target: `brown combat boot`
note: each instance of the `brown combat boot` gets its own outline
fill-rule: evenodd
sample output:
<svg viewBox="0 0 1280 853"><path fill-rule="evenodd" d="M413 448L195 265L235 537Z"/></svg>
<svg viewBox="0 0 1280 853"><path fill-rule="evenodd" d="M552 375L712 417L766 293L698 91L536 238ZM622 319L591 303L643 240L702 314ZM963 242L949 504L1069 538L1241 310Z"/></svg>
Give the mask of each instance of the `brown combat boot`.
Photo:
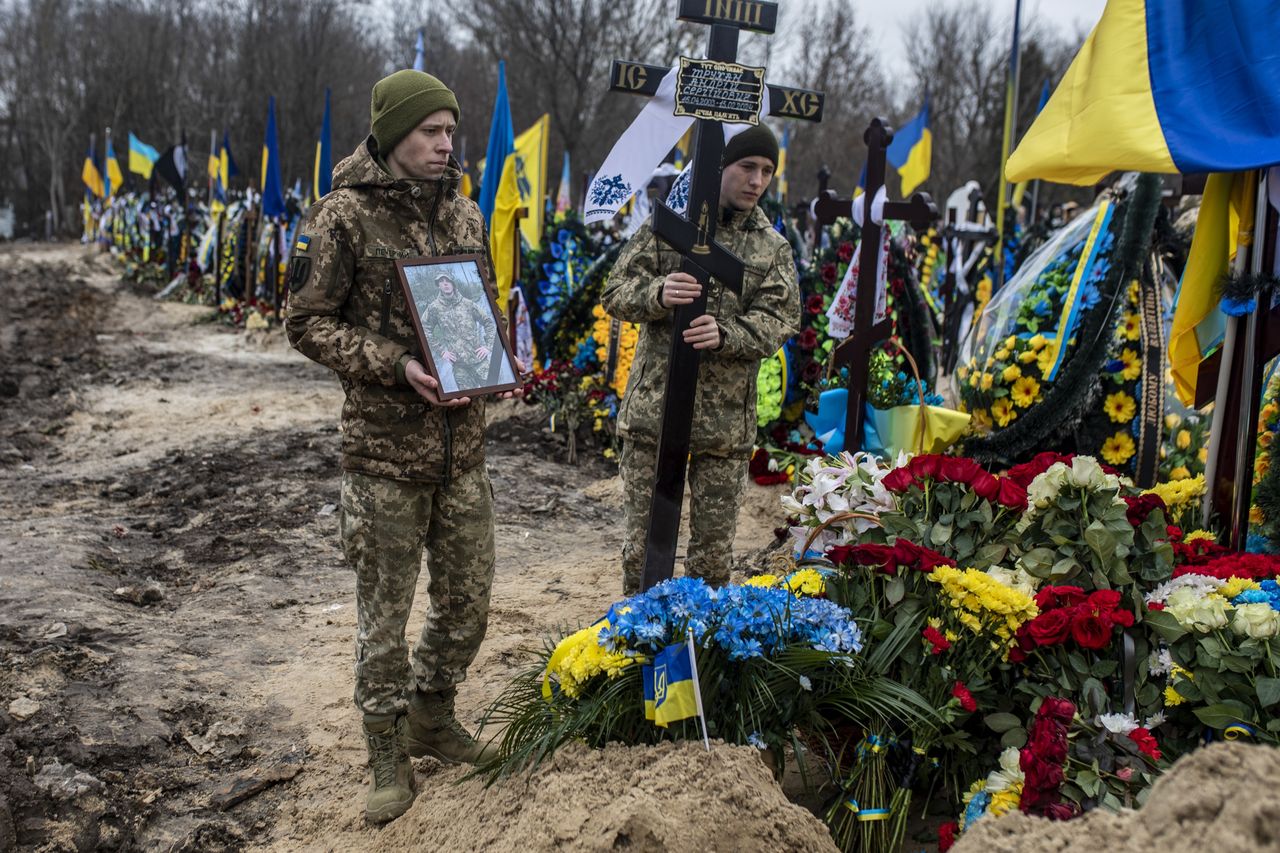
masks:
<svg viewBox="0 0 1280 853"><path fill-rule="evenodd" d="M457 719L454 712L453 690L439 693L425 693L417 690L409 701L406 741L409 754L414 757L427 756L447 764L478 764L488 760L497 754L491 745L482 746Z"/></svg>
<svg viewBox="0 0 1280 853"><path fill-rule="evenodd" d="M402 715L395 717L387 716L377 717L365 715L363 730L369 754L369 763L373 778L366 805L366 819L374 823L385 823L398 817L408 810L416 795L416 786L412 767L405 749L406 717Z"/></svg>

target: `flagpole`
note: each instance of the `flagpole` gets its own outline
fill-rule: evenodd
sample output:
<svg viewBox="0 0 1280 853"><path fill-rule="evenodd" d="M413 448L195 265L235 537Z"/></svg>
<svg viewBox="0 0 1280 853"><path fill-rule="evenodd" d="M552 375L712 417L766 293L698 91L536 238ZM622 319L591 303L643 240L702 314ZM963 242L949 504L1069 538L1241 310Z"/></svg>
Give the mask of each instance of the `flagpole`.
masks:
<svg viewBox="0 0 1280 853"><path fill-rule="evenodd" d="M1000 166L997 226L998 240L994 252L994 259L996 263L996 291L1003 285L1005 265L1003 255L1005 228L1005 216L1009 201L1009 187L1005 175L1005 168L1010 154L1017 121L1017 95L1019 84L1020 23L1022 0L1015 0L1013 31L1006 94L1004 133Z"/></svg>
<svg viewBox="0 0 1280 853"><path fill-rule="evenodd" d="M692 677L697 711L701 727L706 751L710 751L705 714L701 694L695 651L695 642L692 628L690 625L687 629L688 643L688 651L690 659Z"/></svg>

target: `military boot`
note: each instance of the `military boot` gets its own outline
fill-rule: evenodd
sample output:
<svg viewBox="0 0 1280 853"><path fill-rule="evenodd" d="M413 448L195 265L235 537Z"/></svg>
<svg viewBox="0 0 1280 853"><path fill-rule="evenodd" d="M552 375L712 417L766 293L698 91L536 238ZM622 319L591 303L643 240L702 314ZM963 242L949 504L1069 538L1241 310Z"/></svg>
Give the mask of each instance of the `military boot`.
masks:
<svg viewBox="0 0 1280 853"><path fill-rule="evenodd" d="M384 823L398 817L408 810L416 795L416 786L412 767L405 749L406 716L365 716L363 728L369 754L369 763L373 778L366 806L366 818L372 823Z"/></svg>
<svg viewBox="0 0 1280 853"><path fill-rule="evenodd" d="M406 742L409 754L415 757L428 756L447 764L467 763L474 764L481 763L493 757L495 751L489 746L482 746L457 719L454 712L453 690L427 694L417 690L409 701Z"/></svg>

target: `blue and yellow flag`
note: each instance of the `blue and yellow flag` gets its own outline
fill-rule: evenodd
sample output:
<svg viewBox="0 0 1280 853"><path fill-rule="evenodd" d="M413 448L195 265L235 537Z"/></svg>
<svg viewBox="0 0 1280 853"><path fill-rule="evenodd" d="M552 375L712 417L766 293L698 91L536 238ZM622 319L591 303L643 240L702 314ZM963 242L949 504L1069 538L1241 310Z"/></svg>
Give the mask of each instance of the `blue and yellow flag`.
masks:
<svg viewBox="0 0 1280 853"><path fill-rule="evenodd" d="M86 154L82 169L82 180L86 188L86 193L99 198L104 197L104 184L102 176L95 161L95 155L92 144Z"/></svg>
<svg viewBox="0 0 1280 853"><path fill-rule="evenodd" d="M562 215L572 208L571 194L571 172L569 152L566 150L563 155L562 173L556 199L555 207L556 213Z"/></svg>
<svg viewBox="0 0 1280 853"><path fill-rule="evenodd" d="M1256 201L1257 175L1251 171L1232 174L1215 173L1209 176L1204 191L1191 246L1175 300L1175 308L1169 340L1169 360L1177 396L1185 405L1193 406L1200 363L1223 339L1225 331L1225 316L1220 308L1220 282L1231 267L1241 243L1248 244L1254 224L1253 213Z"/></svg>
<svg viewBox="0 0 1280 853"><path fill-rule="evenodd" d="M284 216L285 206L282 184L278 140L275 113L275 99L272 95L269 99L269 106L265 137L262 151L261 184L263 214L269 217Z"/></svg>
<svg viewBox="0 0 1280 853"><path fill-rule="evenodd" d="M129 144L129 170L148 180L151 178L155 163L159 158L159 152L151 146L145 144L130 131L128 138Z"/></svg>
<svg viewBox="0 0 1280 853"><path fill-rule="evenodd" d="M926 91L923 105L919 113L896 133L886 152L887 161L896 168L901 178L901 194L907 196L929 177L931 167L932 135L929 127L930 107L929 95Z"/></svg>
<svg viewBox="0 0 1280 853"><path fill-rule="evenodd" d="M108 199L122 189L124 182L124 177L115 155L112 140L108 132L106 144L106 153L103 197Z"/></svg>
<svg viewBox="0 0 1280 853"><path fill-rule="evenodd" d="M685 641L665 648L655 656L652 666L654 721L659 727L666 727L669 723L697 716L698 706L689 641Z"/></svg>
<svg viewBox="0 0 1280 853"><path fill-rule="evenodd" d="M1008 161L1006 172L1010 180L1042 179L1079 185L1092 185L1113 170L1171 173L1228 172L1280 163L1280 32L1280 15L1273 4L1251 0L1109 0L1101 18L1032 127Z"/></svg>
<svg viewBox="0 0 1280 853"><path fill-rule="evenodd" d="M487 148L482 168L481 185L478 203L487 225L493 229L493 216L506 160L514 148L514 134L505 79L505 62L499 61L498 85Z"/></svg>
<svg viewBox="0 0 1280 853"><path fill-rule="evenodd" d="M549 135L549 114L544 114L535 124L514 140L513 151L505 158L490 224L490 248L495 270L498 307L505 311L512 283L516 245L515 223L517 209L525 207L528 215L519 220L520 233L526 243L535 250L540 247L545 213L546 178ZM486 183L491 170L486 169Z"/></svg>
<svg viewBox="0 0 1280 853"><path fill-rule="evenodd" d="M313 197L317 200L330 192L332 183L331 137L330 91L327 87L325 93L325 104L322 125L316 148L315 163L313 173Z"/></svg>

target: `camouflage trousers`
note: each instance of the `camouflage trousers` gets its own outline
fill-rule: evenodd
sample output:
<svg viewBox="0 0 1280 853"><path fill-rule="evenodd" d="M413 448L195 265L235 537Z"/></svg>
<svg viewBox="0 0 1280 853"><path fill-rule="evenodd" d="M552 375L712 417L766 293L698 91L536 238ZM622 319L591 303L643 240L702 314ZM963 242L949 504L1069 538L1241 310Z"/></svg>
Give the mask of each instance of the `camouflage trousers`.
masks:
<svg viewBox="0 0 1280 853"><path fill-rule="evenodd" d="M714 585L723 585L728 582L732 563L732 549L748 465L746 456L724 456L695 453L690 457L687 476L690 496L689 528L690 535L685 562L685 576L699 577ZM653 445L627 440L624 445L620 461L620 471L624 486L625 535L622 558L624 596L639 592L643 570L645 545L656 467L657 447Z"/></svg>
<svg viewBox="0 0 1280 853"><path fill-rule="evenodd" d="M355 703L367 715L395 715L404 711L412 691L446 692L463 679L485 636L495 561L493 496L487 471L482 463L446 485L410 483L344 471L341 492L340 525L343 550L356 575L357 630ZM406 634L425 547L427 553L429 605L421 632L410 656Z"/></svg>

